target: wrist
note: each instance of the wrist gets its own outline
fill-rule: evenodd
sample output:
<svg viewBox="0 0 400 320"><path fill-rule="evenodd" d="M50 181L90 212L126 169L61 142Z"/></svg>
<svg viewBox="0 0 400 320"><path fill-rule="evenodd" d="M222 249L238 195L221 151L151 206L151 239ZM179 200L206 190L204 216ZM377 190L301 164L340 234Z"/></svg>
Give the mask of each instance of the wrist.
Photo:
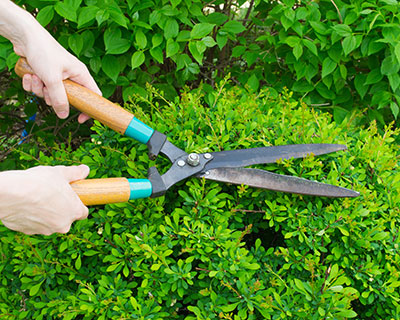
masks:
<svg viewBox="0 0 400 320"><path fill-rule="evenodd" d="M10 208L15 204L14 202L18 201L18 196L21 192L17 190L21 187L18 181L21 171L14 170L8 171L0 172L0 220L6 217L10 214Z"/></svg>
<svg viewBox="0 0 400 320"><path fill-rule="evenodd" d="M10 1L6 0L0 0L0 34L12 42L15 52L20 55L24 55L32 38L37 37L39 33L45 31L32 15L28 12Z"/></svg>

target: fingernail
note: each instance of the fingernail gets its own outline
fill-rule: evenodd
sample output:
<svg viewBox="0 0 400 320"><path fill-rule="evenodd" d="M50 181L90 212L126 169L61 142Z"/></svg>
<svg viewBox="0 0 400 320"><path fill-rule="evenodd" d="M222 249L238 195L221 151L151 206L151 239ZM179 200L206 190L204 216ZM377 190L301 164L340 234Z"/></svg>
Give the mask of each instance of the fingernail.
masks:
<svg viewBox="0 0 400 320"><path fill-rule="evenodd" d="M62 111L63 112L59 112L58 115L59 118L64 119L68 117L68 112Z"/></svg>

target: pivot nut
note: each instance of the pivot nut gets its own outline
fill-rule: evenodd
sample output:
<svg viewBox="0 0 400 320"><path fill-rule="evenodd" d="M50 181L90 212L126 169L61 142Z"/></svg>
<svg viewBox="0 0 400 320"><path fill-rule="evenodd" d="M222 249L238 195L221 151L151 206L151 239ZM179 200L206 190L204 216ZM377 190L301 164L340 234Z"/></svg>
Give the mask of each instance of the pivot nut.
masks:
<svg viewBox="0 0 400 320"><path fill-rule="evenodd" d="M199 155L195 153L190 153L192 154L189 154L186 161L189 165L194 167L199 165L200 161L200 157Z"/></svg>

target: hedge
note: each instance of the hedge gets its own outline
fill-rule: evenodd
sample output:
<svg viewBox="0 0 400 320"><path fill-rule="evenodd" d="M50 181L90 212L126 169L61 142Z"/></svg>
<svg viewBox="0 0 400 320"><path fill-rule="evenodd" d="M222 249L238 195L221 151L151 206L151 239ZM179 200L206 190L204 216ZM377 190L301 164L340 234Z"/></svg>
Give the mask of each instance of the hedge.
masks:
<svg viewBox="0 0 400 320"><path fill-rule="evenodd" d="M400 70L399 14L400 4L394 0L343 1L339 0L301 1L290 0L276 1L231 1L173 0L169 1L153 0L138 1L106 0L66 0L62 1L16 0L17 4L23 6L34 15L62 45L86 64L106 96L117 102L127 101L132 94L146 95L145 87L147 83L163 91L168 99L172 100L186 84L195 90L202 82L206 102L212 105L212 90L229 72L237 85L248 85L255 90L264 87L271 87L281 92L285 87L294 92L296 97L317 108L330 111L338 122L351 115L353 108L364 111L364 124L376 119L381 126L398 120L400 97ZM5 70L11 71L17 58L12 52L12 45L7 41L0 38L0 71L7 81L4 85L0 80L0 103L5 104L18 100L25 108L26 119L38 110L36 105L30 103L21 95L20 80L10 76ZM5 124L18 121L21 115L12 104L1 110L2 129L11 131L16 128ZM36 131L54 126L55 119L48 116ZM60 142L68 129L55 137Z"/></svg>
<svg viewBox="0 0 400 320"><path fill-rule="evenodd" d="M352 199L334 199L295 195L207 181L193 178L180 183L161 198L137 200L125 203L92 207L88 219L75 222L69 233L49 236L28 236L0 227L0 311L3 319L187 319L348 319L398 319L400 315L399 299L400 273L399 237L400 175L398 164L399 150L393 139L400 131L389 126L379 135L375 121L365 128L359 126L361 116L357 114L340 124L334 122L329 114L319 112L295 100L285 91L280 94L270 89L259 92L235 88L227 90L222 84L213 93L213 103L210 107L202 103L202 91L185 90L180 98L160 104L160 92L149 87L145 98L138 96L125 105L143 121L158 130L167 134L171 142L188 152L200 152L301 143L338 143L347 145L348 151L258 166L269 171L303 177L360 191L360 197ZM16 159L18 169L38 165L73 165L84 163L91 167L90 177L146 177L147 168L155 163L148 158L147 147L120 135L95 122L90 140L75 149L65 143L44 151L40 144L21 143L8 157ZM156 165L161 169L168 164L168 160L158 159Z"/></svg>

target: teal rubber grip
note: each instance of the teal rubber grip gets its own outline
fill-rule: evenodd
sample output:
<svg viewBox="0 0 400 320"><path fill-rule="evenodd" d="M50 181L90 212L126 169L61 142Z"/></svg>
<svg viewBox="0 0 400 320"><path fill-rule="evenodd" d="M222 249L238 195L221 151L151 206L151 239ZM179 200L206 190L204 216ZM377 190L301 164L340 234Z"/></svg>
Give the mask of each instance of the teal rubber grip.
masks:
<svg viewBox="0 0 400 320"><path fill-rule="evenodd" d="M130 196L129 200L144 198L150 197L152 194L152 185L149 179L128 179L130 187Z"/></svg>
<svg viewBox="0 0 400 320"><path fill-rule="evenodd" d="M153 129L134 117L133 118L129 124L125 132L125 135L135 139L140 142L144 144L148 142L154 131L154 129Z"/></svg>

